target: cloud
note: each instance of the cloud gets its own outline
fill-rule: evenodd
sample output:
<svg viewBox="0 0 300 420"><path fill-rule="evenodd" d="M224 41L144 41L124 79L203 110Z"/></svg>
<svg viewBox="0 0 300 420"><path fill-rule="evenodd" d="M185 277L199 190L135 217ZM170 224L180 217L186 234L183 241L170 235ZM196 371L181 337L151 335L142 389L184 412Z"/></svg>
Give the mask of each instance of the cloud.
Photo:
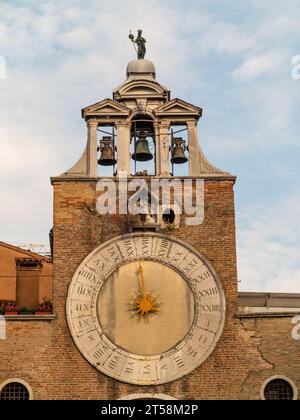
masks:
<svg viewBox="0 0 300 420"><path fill-rule="evenodd" d="M268 73L266 74L272 73L278 71L278 67L284 65L284 59L280 54L268 53L269 54L264 54L251 57L245 60L240 67L232 71L232 76L243 79L249 79Z"/></svg>
<svg viewBox="0 0 300 420"><path fill-rule="evenodd" d="M296 194L287 197L283 200L271 205L261 204L240 212L239 223L240 227L238 231L238 270L240 282L240 290L247 291L290 292L300 292L300 245L299 241L300 233L299 215L300 197Z"/></svg>
<svg viewBox="0 0 300 420"><path fill-rule="evenodd" d="M161 73L170 74L170 66L177 69L179 74L172 73L178 80L182 80L181 74L189 73L186 67L188 51L184 52L179 35L177 41L174 20L178 20L178 15L171 14L172 23L168 20L169 10L166 6L154 7L158 2L150 5L146 2L135 5L117 1L107 5L92 0L88 9L85 2L46 2L37 3L27 2L26 6L17 6L11 3L1 3L0 34L0 51L7 64L7 78L0 82L0 140L1 144L0 165L0 218L1 222L0 229L1 240L17 242L48 241L48 230L52 224L52 191L49 180L50 176L57 175L72 166L81 155L86 141L86 128L80 114L81 108L111 95L113 89L125 79L125 69L128 61L134 57L132 46L127 38L129 29L136 30L136 22L141 23L151 42L150 52L161 65ZM181 55L170 55L170 60L166 60L166 50L174 51L176 47L183 50ZM159 33L154 29L157 24L161 28ZM166 38L162 49L161 37Z"/></svg>
<svg viewBox="0 0 300 420"><path fill-rule="evenodd" d="M81 108L111 95L112 90L124 80L127 62L134 58L134 51L127 37L130 29L135 32L141 26L147 39L147 57L155 62L158 80L172 89L172 94L204 108L204 116L200 123L200 141L213 164L228 170L227 163L229 159L248 169L248 178L242 176L238 187L245 192L248 183L259 182L276 162L282 163L285 172L285 158L289 153L296 154L300 132L298 115L300 83L290 77L292 56L299 54L299 37L300 33L298 4L291 1L283 8L274 0L266 5L262 1L242 2L212 2L160 0L126 2L119 0L107 2L96 0L37 1L1 2L0 29L0 54L4 57L7 67L7 78L0 81L0 239L15 242L48 242L48 229L52 226L52 190L48 177L61 173L73 165L81 155L86 139L86 128L80 114ZM238 244L239 270L242 290L299 291L299 229L297 225L297 209L300 203L295 196L281 203L282 191L276 191L276 175L265 191L265 204L255 208L249 207L252 203L260 200L256 191L251 195L244 194L240 203L243 213L238 220ZM285 193L297 188L299 169L297 159L289 169L292 176L287 180ZM259 169L249 157L267 150L269 157ZM274 154L276 147L281 153Z"/></svg>
<svg viewBox="0 0 300 420"><path fill-rule="evenodd" d="M201 20L203 33L202 31L197 41L197 47L203 52L213 51L217 53L231 56L240 54L254 47L254 40L251 33L248 30L237 23L236 24L225 21L215 15L211 15Z"/></svg>

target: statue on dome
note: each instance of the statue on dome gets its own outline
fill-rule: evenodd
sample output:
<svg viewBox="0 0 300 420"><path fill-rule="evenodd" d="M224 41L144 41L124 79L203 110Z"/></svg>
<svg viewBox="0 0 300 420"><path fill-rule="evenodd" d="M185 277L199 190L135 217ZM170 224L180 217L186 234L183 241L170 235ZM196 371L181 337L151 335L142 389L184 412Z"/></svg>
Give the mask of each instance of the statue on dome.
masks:
<svg viewBox="0 0 300 420"><path fill-rule="evenodd" d="M146 53L146 49L145 45L146 41L145 38L142 37L142 30L138 30L138 34L135 40L133 35L130 30L130 32L129 37L133 44L138 44L137 45L137 50L135 45L134 46L137 54L137 58L140 59L144 59Z"/></svg>

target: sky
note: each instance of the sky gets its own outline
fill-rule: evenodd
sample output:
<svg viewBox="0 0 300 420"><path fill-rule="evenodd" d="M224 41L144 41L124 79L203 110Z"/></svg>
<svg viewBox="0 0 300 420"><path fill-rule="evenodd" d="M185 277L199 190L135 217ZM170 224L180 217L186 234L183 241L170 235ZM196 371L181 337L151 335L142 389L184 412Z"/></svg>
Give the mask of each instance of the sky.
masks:
<svg viewBox="0 0 300 420"><path fill-rule="evenodd" d="M206 157L216 166L238 176L235 188L239 290L244 291L300 292L300 227L299 220L300 198L299 176L300 146L300 79L291 76L298 72L292 58L300 54L300 4L298 0L243 0L183 0L145 1L94 0L0 1L0 240L18 243L47 243L49 230L52 225L52 188L48 179L69 169L80 157L86 141L86 126L81 117L81 108L111 96L112 90L124 81L126 64L136 56L128 37L129 29L134 33L141 28L147 41L147 58L155 63L158 81L170 88L173 97L178 97L203 108L203 115L199 125L199 140Z"/></svg>

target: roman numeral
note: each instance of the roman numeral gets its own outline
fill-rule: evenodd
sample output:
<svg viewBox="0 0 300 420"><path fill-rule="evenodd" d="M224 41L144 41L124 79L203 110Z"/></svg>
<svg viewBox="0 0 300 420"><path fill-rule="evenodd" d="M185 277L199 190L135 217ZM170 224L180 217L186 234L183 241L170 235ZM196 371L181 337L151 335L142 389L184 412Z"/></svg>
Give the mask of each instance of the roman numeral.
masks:
<svg viewBox="0 0 300 420"><path fill-rule="evenodd" d="M95 261L95 265L97 265L98 266L100 262L101 261L103 260L99 258Z"/></svg>
<svg viewBox="0 0 300 420"><path fill-rule="evenodd" d="M109 350L110 347L104 344L103 343L102 347L99 347L93 354L93 356L97 359L101 359L103 355L104 355L107 350Z"/></svg>
<svg viewBox="0 0 300 420"><path fill-rule="evenodd" d="M198 291L198 293L201 297L205 297L214 295L218 294L218 291L217 287L213 287L211 288L201 290L203 291Z"/></svg>
<svg viewBox="0 0 300 420"><path fill-rule="evenodd" d="M77 303L76 306L76 311L80 312L89 311L89 309L90 309L88 304L84 303Z"/></svg>
<svg viewBox="0 0 300 420"><path fill-rule="evenodd" d="M163 364L165 365L162 365L160 369L162 370L160 371L164 370L167 370L167 364Z"/></svg>
<svg viewBox="0 0 300 420"><path fill-rule="evenodd" d="M121 260L120 255L116 250L114 247L110 247L112 248L108 248L108 251L110 256L114 263L116 263Z"/></svg>
<svg viewBox="0 0 300 420"><path fill-rule="evenodd" d="M183 255L183 252L181 252L178 250L177 250L171 260L174 262L176 262L180 260L182 255Z"/></svg>
<svg viewBox="0 0 300 420"><path fill-rule="evenodd" d="M161 239L158 255L158 257L164 257L166 254L168 247L168 241L164 239L162 241Z"/></svg>
<svg viewBox="0 0 300 420"><path fill-rule="evenodd" d="M84 318L82 319L78 319L78 323L80 328L83 328L90 327L89 320L88 318Z"/></svg>
<svg viewBox="0 0 300 420"><path fill-rule="evenodd" d="M89 324L89 320L88 319L84 319L83 322L84 326L87 326L88 328Z"/></svg>
<svg viewBox="0 0 300 420"><path fill-rule="evenodd" d="M203 312L207 312L206 313L208 312L210 313L213 312L219 312L220 310L220 305L216 305L209 304L205 305L201 305L201 309L199 309Z"/></svg>
<svg viewBox="0 0 300 420"><path fill-rule="evenodd" d="M96 268L92 267L89 267L88 263L87 266L89 269L93 271L96 270L99 275L102 275L99 273L103 272L107 264L106 263L103 259L104 258L98 258L93 265L95 265Z"/></svg>
<svg viewBox="0 0 300 420"><path fill-rule="evenodd" d="M120 356L115 356L109 361L108 368L113 369L116 367L120 359Z"/></svg>
<svg viewBox="0 0 300 420"><path fill-rule="evenodd" d="M201 280L206 280L211 277L211 275L209 271L207 271L202 274L197 276L198 279Z"/></svg>
<svg viewBox="0 0 300 420"><path fill-rule="evenodd" d="M145 365L143 368L143 374L150 375L151 371L151 365Z"/></svg>
<svg viewBox="0 0 300 420"><path fill-rule="evenodd" d="M89 288L80 284L79 284L77 289L77 293L80 295L91 297L92 293L92 289Z"/></svg>
<svg viewBox="0 0 300 420"><path fill-rule="evenodd" d="M133 247L132 246L132 242L129 240L127 240L123 242L125 247L126 252L128 257L132 256L134 253Z"/></svg>
<svg viewBox="0 0 300 420"><path fill-rule="evenodd" d="M92 280L94 283L96 280L96 276L93 272L83 269L83 270L79 272L79 276L80 275L88 280Z"/></svg>
<svg viewBox="0 0 300 420"><path fill-rule="evenodd" d="M207 340L207 336L203 336L203 333L199 338L199 342L203 341L202 342L204 345Z"/></svg>
<svg viewBox="0 0 300 420"><path fill-rule="evenodd" d="M195 357L197 355L198 351L196 350L191 346L190 346L187 351L187 355L188 353L191 357Z"/></svg>
<svg viewBox="0 0 300 420"><path fill-rule="evenodd" d="M142 240L142 252L143 256L148 256L149 254L149 239L143 237Z"/></svg>
<svg viewBox="0 0 300 420"><path fill-rule="evenodd" d="M184 367L185 363L184 362L180 356L176 356L175 355L174 360L178 368L180 368Z"/></svg>
<svg viewBox="0 0 300 420"><path fill-rule="evenodd" d="M105 262L102 261L101 265L100 266L100 272L106 271L104 270L106 266Z"/></svg>
<svg viewBox="0 0 300 420"><path fill-rule="evenodd" d="M211 275L209 271L207 271L199 275L196 275L196 277L192 279L191 280L191 284L195 285L195 284L208 279L211 278Z"/></svg>
<svg viewBox="0 0 300 420"><path fill-rule="evenodd" d="M134 370L134 367L135 363L133 362L128 362L125 370L125 373L132 374Z"/></svg>
<svg viewBox="0 0 300 420"><path fill-rule="evenodd" d="M183 268L183 270L187 271L185 272L190 272L197 264L197 262L194 258L191 262L187 263L186 267Z"/></svg>

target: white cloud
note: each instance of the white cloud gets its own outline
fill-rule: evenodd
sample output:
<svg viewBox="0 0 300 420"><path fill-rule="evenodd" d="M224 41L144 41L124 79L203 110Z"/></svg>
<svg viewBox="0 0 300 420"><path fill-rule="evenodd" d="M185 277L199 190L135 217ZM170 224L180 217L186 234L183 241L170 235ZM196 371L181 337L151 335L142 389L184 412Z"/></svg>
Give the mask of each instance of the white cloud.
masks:
<svg viewBox="0 0 300 420"><path fill-rule="evenodd" d="M89 9L84 1L75 6L73 1L59 2L44 2L34 7L23 7L1 2L0 33L0 52L5 57L8 66L7 79L0 82L0 140L1 144L0 163L0 201L1 239L15 242L38 241L47 241L48 230L52 223L52 190L49 177L65 171L75 163L81 154L86 142L86 130L80 114L81 108L111 95L112 89L125 80L125 70L127 62L134 57L134 51L127 37L129 29L136 30L136 21L141 24L151 44L149 55L162 64L158 72L169 74L172 79L182 80L181 75L188 73L185 69L187 52L182 46L185 42L176 37L176 25L168 20L169 8L146 3L135 5L117 1L109 5L91 1ZM166 49L173 51L177 48L183 52L166 59ZM170 68L176 68L179 73L170 73ZM162 49L161 37L166 38ZM160 26L160 33L154 28ZM179 19L173 15L170 19Z"/></svg>
<svg viewBox="0 0 300 420"><path fill-rule="evenodd" d="M255 208L249 209L241 214L238 232L238 270L240 282L240 290L255 291L282 292L300 292L300 245L299 241L300 233L299 215L300 201L300 197L296 195L285 198L285 200L269 206L265 205L260 205Z"/></svg>
<svg viewBox="0 0 300 420"><path fill-rule="evenodd" d="M73 28L73 29L67 32L65 32L59 35L56 39L57 42L62 46L69 49L88 49L91 44L93 44L93 34L87 29L89 28Z"/></svg>
<svg viewBox="0 0 300 420"><path fill-rule="evenodd" d="M80 156L86 141L85 127L80 115L81 108L111 95L111 90L124 80L126 63L134 57L134 51L127 37L129 29L135 32L138 24L143 29L147 40L148 57L157 65L157 79L172 89L172 94L202 106L200 93L205 79L204 75L213 72L207 83L216 83L218 90L209 110L204 109L204 118L210 115L211 138L202 129L199 140L206 148L210 141L209 159L214 163L214 156L241 154L247 166L247 149L255 147L271 147L296 142L295 128L290 117L297 100L296 84L287 86L286 80L291 80L289 67L284 75L279 64L293 31L295 35L299 29L297 13L291 13L288 19L269 17L267 8L264 26L243 18L231 20L216 8L214 15L196 1L191 8L188 3L158 0L127 2L117 0L106 2L97 0L81 1L63 1L23 2L26 6L17 6L11 2L0 2L0 52L7 61L7 79L0 82L0 214L0 239L18 242L47 241L48 230L52 223L52 193L49 177L60 173L72 166ZM297 227L287 224L279 239L274 241L270 232L278 222L268 225L263 216L257 214L258 226L252 224L252 219L242 225L239 237L239 261L242 286L250 290L277 290L285 278L282 290L294 290L299 272L296 262L297 247L282 247L289 230L296 231ZM269 83L256 86L257 75L269 73ZM241 72L239 78L230 76L231 71ZM276 276L272 274L276 269L281 270ZM233 113L232 104L237 104ZM295 214L288 219L295 220Z"/></svg>
<svg viewBox="0 0 300 420"><path fill-rule="evenodd" d="M268 74L278 71L278 68L284 64L284 59L281 54L275 53L269 53L267 54L263 54L251 57L245 60L240 67L232 71L232 76L243 79L250 79L267 73Z"/></svg>
<svg viewBox="0 0 300 420"><path fill-rule="evenodd" d="M207 51L211 50L217 52L218 54L237 55L253 48L254 42L252 34L245 30L239 24L233 24L222 20L213 15L206 19L205 25L198 39L197 45L200 49L200 51Z"/></svg>

